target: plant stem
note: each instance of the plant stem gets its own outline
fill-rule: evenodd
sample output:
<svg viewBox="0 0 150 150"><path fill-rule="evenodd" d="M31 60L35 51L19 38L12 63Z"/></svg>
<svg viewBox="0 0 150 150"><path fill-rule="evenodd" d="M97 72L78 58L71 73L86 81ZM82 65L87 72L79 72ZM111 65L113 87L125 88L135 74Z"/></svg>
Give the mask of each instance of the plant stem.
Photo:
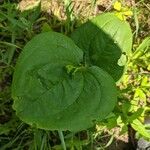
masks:
<svg viewBox="0 0 150 150"><path fill-rule="evenodd" d="M131 126L129 123L128 128L128 143L130 148L132 149L136 149L137 145L137 142L135 138L135 131Z"/></svg>
<svg viewBox="0 0 150 150"><path fill-rule="evenodd" d="M63 150L67 150L66 147L65 141L64 140L64 136L62 131L58 131L58 132L61 142L63 149Z"/></svg>

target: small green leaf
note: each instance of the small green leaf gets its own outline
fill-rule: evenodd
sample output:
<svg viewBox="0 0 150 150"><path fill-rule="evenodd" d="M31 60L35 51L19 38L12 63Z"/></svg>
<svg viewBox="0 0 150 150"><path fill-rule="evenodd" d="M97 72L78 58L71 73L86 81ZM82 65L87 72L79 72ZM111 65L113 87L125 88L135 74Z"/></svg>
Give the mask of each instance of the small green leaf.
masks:
<svg viewBox="0 0 150 150"><path fill-rule="evenodd" d="M120 135L125 134L128 130L128 126L126 124L121 128Z"/></svg>
<svg viewBox="0 0 150 150"><path fill-rule="evenodd" d="M42 32L48 32L52 31L52 29L48 23L44 23L42 27Z"/></svg>
<svg viewBox="0 0 150 150"><path fill-rule="evenodd" d="M140 108L130 116L128 117L128 121L131 122L132 122L136 119L140 119L138 118L141 117L141 116L144 111L144 109L142 108Z"/></svg>
<svg viewBox="0 0 150 150"><path fill-rule="evenodd" d="M127 62L127 56L124 54L123 53L119 59L117 64L120 66L124 66Z"/></svg>
<svg viewBox="0 0 150 150"><path fill-rule="evenodd" d="M150 37L146 37L139 46L133 54L132 59L135 60L141 56L143 55L150 50Z"/></svg>
<svg viewBox="0 0 150 150"><path fill-rule="evenodd" d="M134 130L138 131L140 134L146 138L150 138L150 134L149 131L146 130L144 125L137 119L135 120L131 123L131 127L132 126Z"/></svg>

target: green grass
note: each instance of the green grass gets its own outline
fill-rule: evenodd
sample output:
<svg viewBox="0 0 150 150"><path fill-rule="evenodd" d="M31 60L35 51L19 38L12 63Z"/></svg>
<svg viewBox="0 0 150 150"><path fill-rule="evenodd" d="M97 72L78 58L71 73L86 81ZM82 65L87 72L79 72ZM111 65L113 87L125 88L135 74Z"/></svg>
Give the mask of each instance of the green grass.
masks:
<svg viewBox="0 0 150 150"><path fill-rule="evenodd" d="M150 56L148 44L149 39L146 39L138 49L137 48L146 36L150 35L150 28L147 20L150 19L149 12L150 8L149 1L143 0L140 1L133 7L134 15L129 21L132 27L134 35L134 44L133 49L134 53L130 60L126 74L122 82L119 86L121 91L119 102L120 102L122 110L117 107L121 107L117 104L115 115L111 117L101 124L99 126L99 130L95 129L94 127L88 130L77 133L73 133L67 132L63 133L64 138L62 138L62 134L59 135L56 131L43 131L27 125L20 121L15 114L12 108L11 87L11 81L16 61L24 45L35 35L39 33L54 30L68 35L78 26L93 16L92 15L86 16L86 14L75 14L73 8L74 8L70 0L64 0L64 11L67 19L62 20L57 16L53 14L49 14L40 10L40 6L27 11L21 12L17 9L17 3L6 1L0 5L0 77L0 150L21 150L25 149L34 150L62 150L62 144L65 150L65 145L68 149L75 150L93 150L106 149L118 135L116 135L110 128L123 125L120 123L113 123L115 116L117 120L118 114L125 120L121 119L124 124L124 128L122 130L122 134L126 130L129 124L126 117L129 116L135 119L140 118L143 122L140 111L137 114L137 110L141 108L147 108L144 115L149 115L150 97L149 86L150 74L149 76L150 66ZM93 0L89 8L97 8L95 0ZM88 8L85 3L82 8ZM142 136L139 132L136 136L140 137ZM91 13L90 9L87 14ZM143 102L139 101L144 98ZM109 4L107 8L111 8ZM133 102L135 107L132 107ZM131 108L134 110L128 110ZM135 112L137 115L133 115Z"/></svg>

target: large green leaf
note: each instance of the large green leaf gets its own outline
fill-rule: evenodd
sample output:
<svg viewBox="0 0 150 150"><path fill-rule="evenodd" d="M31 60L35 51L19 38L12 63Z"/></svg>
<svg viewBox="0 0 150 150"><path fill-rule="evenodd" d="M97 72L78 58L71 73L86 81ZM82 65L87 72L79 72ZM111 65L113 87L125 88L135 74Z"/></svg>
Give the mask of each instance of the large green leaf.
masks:
<svg viewBox="0 0 150 150"><path fill-rule="evenodd" d="M98 67L94 66L90 67L85 66L82 64L83 60L83 51L76 46L73 41L65 36L58 33L52 32L48 32L39 35L32 39L25 47L18 60L15 71L13 79L12 90L12 96L14 100L13 108L15 109L18 116L25 122L31 125L34 125L41 129L56 130L63 130L78 131L90 127L94 125L96 121L103 119L111 112L114 107L117 98L116 91L115 82L109 74Z"/></svg>
<svg viewBox="0 0 150 150"><path fill-rule="evenodd" d="M71 37L80 48L83 49L86 54L86 56L88 63L99 66L101 68L102 68L110 74L116 81L119 80L123 73L125 63L126 63L127 56L130 55L132 46L132 35L130 27L126 22L121 20L111 13L107 13L98 16L82 25L71 35Z"/></svg>

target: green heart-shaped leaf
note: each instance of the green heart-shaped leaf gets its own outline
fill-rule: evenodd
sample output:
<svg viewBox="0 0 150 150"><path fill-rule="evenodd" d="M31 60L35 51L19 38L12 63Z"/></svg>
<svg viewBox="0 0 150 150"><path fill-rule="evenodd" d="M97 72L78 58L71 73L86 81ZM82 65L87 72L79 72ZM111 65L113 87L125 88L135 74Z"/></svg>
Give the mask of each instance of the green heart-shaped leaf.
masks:
<svg viewBox="0 0 150 150"><path fill-rule="evenodd" d="M96 121L104 119L113 109L117 98L115 82L109 74L98 67L94 66L89 67L83 64L83 51L74 44L72 40L65 36L58 33L52 32L47 32L39 35L34 38L26 45L21 54L18 60L14 74L12 86L12 96L14 100L13 108L15 109L18 116L25 122L31 125L36 125L38 128L52 130L64 130L77 131L85 129L94 125Z"/></svg>
<svg viewBox="0 0 150 150"><path fill-rule="evenodd" d="M132 34L129 24L124 21L122 21L113 14L111 13L107 13L98 16L82 25L71 35L71 37L75 42L86 54L86 56L87 62L93 65L96 65L108 72L115 80L116 81L118 81L122 75L124 71L124 64L122 65L118 65L118 61L122 55L123 53L127 56L129 56L131 52L132 44Z"/></svg>

